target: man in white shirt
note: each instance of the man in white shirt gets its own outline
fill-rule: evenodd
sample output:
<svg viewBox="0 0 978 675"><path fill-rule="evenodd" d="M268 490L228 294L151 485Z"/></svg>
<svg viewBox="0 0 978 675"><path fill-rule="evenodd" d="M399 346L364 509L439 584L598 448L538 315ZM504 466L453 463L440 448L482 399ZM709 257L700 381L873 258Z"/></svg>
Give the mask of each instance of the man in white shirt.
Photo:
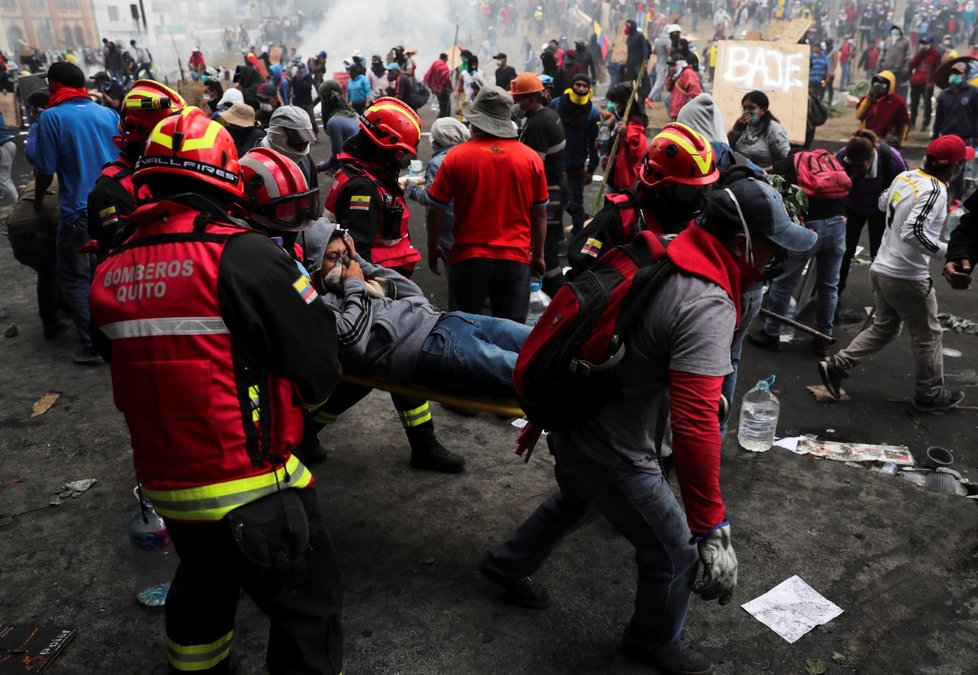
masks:
<svg viewBox="0 0 978 675"><path fill-rule="evenodd" d="M873 324L858 334L848 347L818 364L822 381L833 396L839 399L841 381L862 360L880 350L898 335L905 323L911 338L915 383L913 406L921 411L940 412L957 406L964 399L964 392L944 389L942 334L936 297L929 271L930 258L946 256L947 246L939 238L947 213L947 182L963 170L964 162L975 158L975 149L967 146L959 136L949 135L933 140L927 147L923 168L899 174L880 198L880 209L886 211L886 227L879 252L871 267L871 279L875 303L875 319Z"/></svg>

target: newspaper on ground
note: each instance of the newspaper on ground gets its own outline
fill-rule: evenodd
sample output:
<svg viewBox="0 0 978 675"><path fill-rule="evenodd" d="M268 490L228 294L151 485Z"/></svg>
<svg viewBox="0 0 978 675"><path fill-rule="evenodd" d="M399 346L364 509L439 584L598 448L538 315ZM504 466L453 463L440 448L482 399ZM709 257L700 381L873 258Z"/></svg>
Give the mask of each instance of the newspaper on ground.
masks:
<svg viewBox="0 0 978 675"><path fill-rule="evenodd" d="M809 632L816 626L823 625L842 614L844 610L825 598L799 577L795 575L779 584L766 593L742 605L743 609L770 628L788 642L793 643Z"/></svg>
<svg viewBox="0 0 978 675"><path fill-rule="evenodd" d="M892 462L898 465L907 466L913 466L915 462L907 446L900 446L881 444L870 444L851 442L840 442L816 440L805 438L798 441L796 453L801 454L806 454L842 462Z"/></svg>

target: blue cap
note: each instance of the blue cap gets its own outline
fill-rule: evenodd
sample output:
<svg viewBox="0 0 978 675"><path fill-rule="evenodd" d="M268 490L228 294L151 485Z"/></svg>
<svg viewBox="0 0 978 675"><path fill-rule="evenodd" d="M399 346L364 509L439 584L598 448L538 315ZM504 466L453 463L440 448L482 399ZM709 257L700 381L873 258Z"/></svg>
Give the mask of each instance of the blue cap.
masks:
<svg viewBox="0 0 978 675"><path fill-rule="evenodd" d="M317 55L318 58L327 58L327 52L325 51L320 51Z"/></svg>
<svg viewBox="0 0 978 675"><path fill-rule="evenodd" d="M807 251L816 243L817 237L816 233L793 222L788 215L781 194L767 183L753 178L747 178L736 181L726 188L718 189L712 194L704 210L703 217L715 230L740 231L744 226L753 235L762 236L789 251L800 252Z"/></svg>

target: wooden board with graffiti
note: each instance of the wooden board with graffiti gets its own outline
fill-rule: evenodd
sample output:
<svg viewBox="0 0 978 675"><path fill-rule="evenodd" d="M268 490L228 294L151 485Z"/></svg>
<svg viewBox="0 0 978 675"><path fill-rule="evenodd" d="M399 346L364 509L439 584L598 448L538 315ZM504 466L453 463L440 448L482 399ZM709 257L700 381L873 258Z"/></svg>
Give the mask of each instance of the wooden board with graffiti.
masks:
<svg viewBox="0 0 978 675"><path fill-rule="evenodd" d="M723 116L725 128L729 130L741 113L741 101L745 93L756 89L765 92L770 102L770 110L785 128L792 143L804 143L808 105L809 46L776 42L754 41L720 41L719 47L713 96Z"/></svg>

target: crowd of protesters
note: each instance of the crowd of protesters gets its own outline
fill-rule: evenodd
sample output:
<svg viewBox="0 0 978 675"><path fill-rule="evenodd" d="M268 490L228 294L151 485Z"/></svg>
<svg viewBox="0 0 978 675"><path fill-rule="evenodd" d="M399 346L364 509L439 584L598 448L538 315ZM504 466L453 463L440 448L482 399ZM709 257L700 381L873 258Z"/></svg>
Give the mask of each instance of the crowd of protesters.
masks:
<svg viewBox="0 0 978 675"><path fill-rule="evenodd" d="M771 1L612 3L611 25L622 24L622 52L615 54L598 26L599 2L486 0L474 16L455 2L450 10L466 17L467 40L425 62L410 43L345 54L300 54L292 47L302 16L263 22L268 47L244 46L229 82L194 48L186 65L206 90L200 109L153 76L153 56L134 39L125 50L107 39L94 81L103 106L92 100L85 71L68 59L49 65L46 87L28 96L26 153L35 178L19 195L9 178L18 144L0 115L0 196L16 204L8 228L16 259L35 270L42 337L54 341L71 327L60 319L63 302L74 323L78 364L111 363L116 399L132 435L138 477L170 529L182 561L166 604L170 671L198 671L205 651L227 673L239 663L229 644L241 584L273 620L266 669L340 673L343 659L338 563L319 513L310 467L326 457L318 435L371 390L339 379L341 369L430 387L491 390L510 399L514 364L527 338L532 283L556 300L617 246L642 239L643 230L672 241L659 251L676 269L623 338L631 345L617 373L621 389L640 389L550 431L559 489L478 564L483 575L520 606L543 610L552 603L548 590L532 578L568 535L600 514L634 545L639 573L634 610L621 644L631 657L671 673L711 673L714 664L681 634L692 594L727 605L737 585L737 561L718 477L727 403L732 405L744 341L774 355L784 349L781 316L790 314L807 262L816 259L812 361L831 397L840 398L845 378L858 397L857 368L908 328L913 357L912 406L922 412L948 412L960 404L965 393L945 387L937 297L928 264L937 259L950 288L967 289L977 255L978 206L964 177L978 138L977 58L954 50L974 40L975 8L911 3L901 18L885 3L844 2L840 16L828 16L828 4ZM719 42L792 18L811 18L808 138L792 140L764 91L748 91L726 112L710 94ZM417 469L460 474L466 459L441 444L424 391L391 394ZM849 345L833 353L831 343L853 259L867 224L874 317ZM854 93L851 135L837 152L812 148L815 121L839 92ZM412 277L420 262L448 280L448 312L436 311ZM926 134L922 166L910 169L902 154L919 119ZM426 247L411 237L409 199L425 210ZM949 208L963 201L950 245L941 239ZM423 132L429 130L433 156L425 172L417 167ZM583 194L602 175L604 196L592 211ZM328 158L316 165L309 152L320 140L329 142ZM678 476L682 505L662 476L671 465ZM772 315L753 329L765 288ZM660 108L668 123L653 129L649 117ZM199 460L219 444L222 463ZM693 35L710 37L701 53ZM280 594L283 582L304 592ZM241 38L228 28L225 47ZM179 462L161 461L177 447Z"/></svg>

